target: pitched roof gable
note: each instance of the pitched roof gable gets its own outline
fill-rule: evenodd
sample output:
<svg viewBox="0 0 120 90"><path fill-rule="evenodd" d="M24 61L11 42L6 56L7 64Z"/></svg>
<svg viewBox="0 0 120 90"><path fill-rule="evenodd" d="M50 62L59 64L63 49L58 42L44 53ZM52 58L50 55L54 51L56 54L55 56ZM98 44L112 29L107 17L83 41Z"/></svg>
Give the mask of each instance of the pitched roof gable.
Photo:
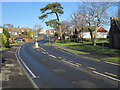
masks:
<svg viewBox="0 0 120 90"><path fill-rule="evenodd" d="M97 31L98 32L109 32L102 26L100 26Z"/></svg>

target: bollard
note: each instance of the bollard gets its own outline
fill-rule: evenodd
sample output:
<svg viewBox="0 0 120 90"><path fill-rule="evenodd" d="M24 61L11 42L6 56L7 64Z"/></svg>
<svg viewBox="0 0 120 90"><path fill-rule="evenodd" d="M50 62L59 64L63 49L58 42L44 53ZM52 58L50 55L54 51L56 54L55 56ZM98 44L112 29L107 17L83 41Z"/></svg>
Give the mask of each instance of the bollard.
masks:
<svg viewBox="0 0 120 90"><path fill-rule="evenodd" d="M35 45L36 48L40 48L38 46L38 42L36 42Z"/></svg>

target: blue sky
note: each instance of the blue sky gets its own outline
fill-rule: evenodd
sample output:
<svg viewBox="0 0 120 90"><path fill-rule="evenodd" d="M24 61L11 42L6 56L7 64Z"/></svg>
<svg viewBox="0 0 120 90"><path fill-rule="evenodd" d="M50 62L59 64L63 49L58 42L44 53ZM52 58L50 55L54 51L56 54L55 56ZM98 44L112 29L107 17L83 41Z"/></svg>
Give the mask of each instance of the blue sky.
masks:
<svg viewBox="0 0 120 90"><path fill-rule="evenodd" d="M0 25L7 24L13 24L15 28L16 27L18 26L23 27L28 27L32 28L35 24L40 24L43 28L47 29L50 28L46 26L42 21L38 19L38 15L39 17L41 13L40 12L40 8L42 8L49 3L53 3L51 2L2 2L2 23L0 23ZM80 3L81 2L61 2L61 4L64 8L64 14L60 16L61 21L66 20L70 20L70 14L78 9L78 7ZM114 12L115 10L115 8L110 9L111 12ZM53 18L55 18L54 14L52 17Z"/></svg>
<svg viewBox="0 0 120 90"><path fill-rule="evenodd" d="M32 29L33 25L38 24L39 24L44 28L49 28L44 24L45 23L41 21L43 20L39 20L38 17L39 16L41 15L40 8L41 8L48 4L48 2L34 2L36 3L30 2L13 2L15 3L11 2L6 2L2 3L2 24L12 24L17 27L17 26L24 27L31 27ZM60 16L61 21L64 20L69 20L70 13L71 13L77 9L78 3L76 2L72 3L72 2L67 3L69 2L63 2L61 3L64 8L64 14ZM55 18L54 14L52 17L53 18ZM49 18L51 18L50 16Z"/></svg>

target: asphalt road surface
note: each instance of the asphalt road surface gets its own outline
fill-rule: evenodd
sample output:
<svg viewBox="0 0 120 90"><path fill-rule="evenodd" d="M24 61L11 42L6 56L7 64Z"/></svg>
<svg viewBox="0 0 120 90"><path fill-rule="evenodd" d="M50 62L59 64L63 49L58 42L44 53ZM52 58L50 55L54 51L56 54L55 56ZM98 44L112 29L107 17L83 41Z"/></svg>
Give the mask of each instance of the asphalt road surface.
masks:
<svg viewBox="0 0 120 90"><path fill-rule="evenodd" d="M44 43L47 41L43 40L39 40L41 41L38 41L40 48L33 48L34 43L29 43L25 45L21 46L22 47L18 50L17 55L21 63L35 83L39 88L118 88L119 85L118 84L120 81L118 76L119 76L118 70L119 66L99 61L92 60L83 58L77 55L76 55L54 48L53 47L44 45Z"/></svg>

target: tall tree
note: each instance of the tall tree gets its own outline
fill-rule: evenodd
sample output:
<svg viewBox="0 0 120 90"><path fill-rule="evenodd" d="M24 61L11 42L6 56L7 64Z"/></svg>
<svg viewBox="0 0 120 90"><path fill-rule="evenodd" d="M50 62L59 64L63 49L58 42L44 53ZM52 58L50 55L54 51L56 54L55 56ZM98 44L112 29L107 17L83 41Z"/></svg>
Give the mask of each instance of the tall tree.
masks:
<svg viewBox="0 0 120 90"><path fill-rule="evenodd" d="M79 15L83 17L85 22L86 22L87 27L88 25L88 29L90 32L91 38L93 45L96 45L96 38L97 30L100 25L104 25L104 24L108 23L109 19L107 11L108 9L109 8L115 5L117 3L105 2L83 2L79 7ZM94 30L93 28L94 26Z"/></svg>
<svg viewBox="0 0 120 90"><path fill-rule="evenodd" d="M62 9L63 9L63 8L60 3L56 2L56 3L47 4L45 7L40 9L42 15L38 17L40 18L39 19L43 20L43 21L49 16L47 15L55 14L56 16L56 21L55 19L52 21L47 21L46 23L47 27L48 25L52 26L51 25L47 23L51 22L53 25L54 22L58 22L57 23L59 27L60 36L62 37L62 35L61 28L59 24L60 24L60 20L59 16L63 14L64 13Z"/></svg>

